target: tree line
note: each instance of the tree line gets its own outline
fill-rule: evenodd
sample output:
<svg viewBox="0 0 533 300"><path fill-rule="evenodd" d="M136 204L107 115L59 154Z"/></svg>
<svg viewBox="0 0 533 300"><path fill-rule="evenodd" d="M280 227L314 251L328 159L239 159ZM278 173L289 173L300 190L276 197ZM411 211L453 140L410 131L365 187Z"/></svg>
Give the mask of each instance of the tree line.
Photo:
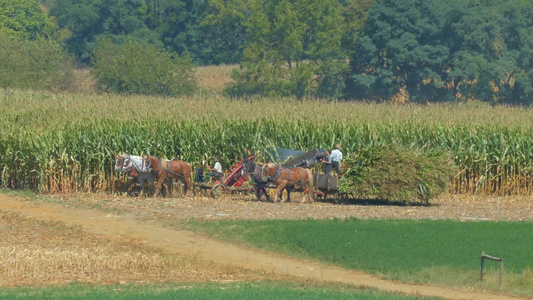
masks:
<svg viewBox="0 0 533 300"><path fill-rule="evenodd" d="M529 0L197 0L22 0L16 1L0 0L0 39L6 41L57 44L65 55L94 68L101 89L113 92L174 95L194 93L193 65L236 64L241 65L232 75L234 81L223 91L230 97L269 96L291 96L300 98L406 100L414 102L465 101L476 99L493 103L530 104L533 100L533 1ZM2 66L17 67L15 55L2 55ZM7 80L5 73L0 79L2 86L16 85L17 80ZM44 68L53 69L66 63L48 63ZM4 53L16 53L8 49L0 49Z"/></svg>

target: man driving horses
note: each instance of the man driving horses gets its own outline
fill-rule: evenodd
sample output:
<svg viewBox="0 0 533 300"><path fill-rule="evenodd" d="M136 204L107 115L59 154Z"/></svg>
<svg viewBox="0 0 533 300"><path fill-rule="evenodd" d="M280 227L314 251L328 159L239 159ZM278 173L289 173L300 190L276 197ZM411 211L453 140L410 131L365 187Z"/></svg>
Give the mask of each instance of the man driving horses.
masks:
<svg viewBox="0 0 533 300"><path fill-rule="evenodd" d="M218 157L214 156L212 159L213 163L214 161L214 165L213 167L209 167L208 165L208 168L211 172L210 176L214 179L214 180L219 179L222 177L222 167L218 159Z"/></svg>

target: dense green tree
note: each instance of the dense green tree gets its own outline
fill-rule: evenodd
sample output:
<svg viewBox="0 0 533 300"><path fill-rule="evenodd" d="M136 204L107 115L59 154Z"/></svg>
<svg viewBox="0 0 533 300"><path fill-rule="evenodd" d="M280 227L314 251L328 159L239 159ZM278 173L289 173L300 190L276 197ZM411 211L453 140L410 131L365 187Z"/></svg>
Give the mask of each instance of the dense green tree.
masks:
<svg viewBox="0 0 533 300"><path fill-rule="evenodd" d="M249 1L250 17L246 19L247 37L240 70L232 74L236 82L226 90L231 95L240 96L250 94L277 95L287 96L294 95L300 98L308 96L321 96L333 98L341 97L344 86L342 80L346 65L345 58L340 46L343 33L343 21L342 8L337 0L301 0L297 1L281 0Z"/></svg>
<svg viewBox="0 0 533 300"><path fill-rule="evenodd" d="M35 39L39 37L52 37L57 30L57 26L53 19L46 15L41 8L39 2L36 0L19 0L15 1L11 0L0 0L0 31L10 35L27 39Z"/></svg>
<svg viewBox="0 0 533 300"><path fill-rule="evenodd" d="M446 70L450 63L450 49L453 43L446 34L447 22L453 14L454 4L446 3L436 0L410 0L400 1L376 0L375 5L369 13L364 33L359 42L351 60L352 76L352 84L351 89L355 97L377 97L387 99L405 89L413 100L424 99L436 99L445 95L447 75Z"/></svg>
<svg viewBox="0 0 533 300"><path fill-rule="evenodd" d="M509 33L509 37L507 41L507 46L513 54L516 65L514 72L505 83L513 87L506 97L508 103L533 104L533 11L533 1L511 1L502 12L506 19L509 20L507 32Z"/></svg>
<svg viewBox="0 0 533 300"><path fill-rule="evenodd" d="M364 28L369 10L371 9L374 3L374 0L339 0L343 6L345 22L345 31L343 37L342 44L342 48L346 50L350 55L353 55L353 51L355 51L361 32Z"/></svg>
<svg viewBox="0 0 533 300"><path fill-rule="evenodd" d="M123 43L129 40L134 39L141 41L145 41L162 46L159 36L147 27L144 21L144 13L147 8L144 0L88 0L84 1L68 0L56 0L54 5L49 12L56 17L61 28L66 28L71 31L71 36L66 42L68 49L78 57L87 62L89 61L90 53L95 47L97 38L108 38L113 40L118 43Z"/></svg>
<svg viewBox="0 0 533 300"><path fill-rule="evenodd" d="M205 53L210 57L209 61L216 63L241 63L245 40L247 39L247 28L245 22L251 17L251 4L256 0L210 0L209 5L208 12L202 22L202 27L206 33L206 46Z"/></svg>
<svg viewBox="0 0 533 300"><path fill-rule="evenodd" d="M167 48L182 55L189 55L196 61L203 61L204 38L203 38L200 24L207 8L207 2L203 1L185 0L181 1L171 0L165 0L153 1L147 1L146 21L149 28L159 33L161 40Z"/></svg>
<svg viewBox="0 0 533 300"><path fill-rule="evenodd" d="M359 40L353 53L350 64L352 74L349 89L353 97L375 97L386 99L403 92L413 101L432 101L480 99L484 101L514 103L528 103L532 101L532 88L531 63L533 59L531 47L531 30L533 23L533 3L528 0L492 0L488 1L474 0L465 1L455 0L445 2L434 0L405 0L401 1L377 0L369 13L363 36Z"/></svg>
<svg viewBox="0 0 533 300"><path fill-rule="evenodd" d="M167 48L182 55L190 55L195 62L202 64L234 63L239 62L244 40L238 37L239 33L235 28L227 24L226 16L222 16L217 5L217 0L212 1L184 0L163 0L155 1L147 1L146 21L149 28L159 33L162 41ZM216 14L221 18L212 18Z"/></svg>
<svg viewBox="0 0 533 300"><path fill-rule="evenodd" d="M97 79L97 85L99 89L110 92L129 94L162 95L168 96L189 95L195 91L196 87L193 65L189 58L181 58L176 54L168 52L147 43L141 43L131 40L123 44L117 44L108 39L104 39L99 41L92 57L94 74Z"/></svg>
<svg viewBox="0 0 533 300"><path fill-rule="evenodd" d="M71 35L67 41L67 45L70 51L87 62L90 54L99 38L106 38L120 44L133 39L140 42L145 41L178 54L192 57L194 61L200 64L234 63L240 60L244 39L239 37L239 31L235 32L234 27L225 20L214 21L214 19L206 20L209 13L217 12L216 4L210 5L208 1L188 0L88 0L84 1L64 0L56 0L51 9L51 13L56 17L61 28L70 29Z"/></svg>
<svg viewBox="0 0 533 300"><path fill-rule="evenodd" d="M466 99L474 98L494 102L519 103L533 103L531 86L533 79L531 71L533 57L532 38L531 28L533 27L533 3L529 1L519 1L471 1L459 22L454 25L456 35L455 39L460 42L460 48L454 55L455 64L449 76L454 79L456 91L459 96Z"/></svg>
<svg viewBox="0 0 533 300"><path fill-rule="evenodd" d="M42 89L65 90L70 88L72 84L73 70L73 66L70 58L59 43L53 39L49 39L39 36L32 40L3 32L0 32L0 87L6 88L33 89Z"/></svg>

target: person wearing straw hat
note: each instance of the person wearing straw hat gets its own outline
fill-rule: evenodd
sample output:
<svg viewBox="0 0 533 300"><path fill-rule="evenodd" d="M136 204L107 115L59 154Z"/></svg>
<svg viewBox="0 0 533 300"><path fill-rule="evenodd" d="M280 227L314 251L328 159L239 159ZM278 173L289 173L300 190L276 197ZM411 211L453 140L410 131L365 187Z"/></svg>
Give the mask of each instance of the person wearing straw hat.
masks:
<svg viewBox="0 0 533 300"><path fill-rule="evenodd" d="M340 169L340 165L342 158L343 160L343 155L341 151L342 150L340 144L336 144L335 147L335 148L331 153L329 157L329 160L331 164L331 168L335 171L337 175L341 175Z"/></svg>

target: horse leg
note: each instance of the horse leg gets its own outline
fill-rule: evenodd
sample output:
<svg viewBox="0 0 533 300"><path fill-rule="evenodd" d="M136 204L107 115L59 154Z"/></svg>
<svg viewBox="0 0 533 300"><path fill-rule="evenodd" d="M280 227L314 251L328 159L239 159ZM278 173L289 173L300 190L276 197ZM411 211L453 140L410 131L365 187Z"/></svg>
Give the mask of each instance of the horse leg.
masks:
<svg viewBox="0 0 533 300"><path fill-rule="evenodd" d="M301 202L301 203L305 203L308 197L309 197L308 193L309 195L309 190L307 186L303 186L303 196ZM310 202L312 202L311 200Z"/></svg>
<svg viewBox="0 0 533 300"><path fill-rule="evenodd" d="M188 164L186 164L186 165L183 169L181 174L184 181L184 193L186 197L191 196L191 195L193 192L193 185L191 180L192 170L190 165Z"/></svg>
<svg viewBox="0 0 533 300"><path fill-rule="evenodd" d="M190 194L192 190L192 184L190 178L186 177L182 177L181 180L184 185L183 188L183 193L185 197L190 196Z"/></svg>
<svg viewBox="0 0 533 300"><path fill-rule="evenodd" d="M312 204L315 200L315 191L313 179L313 174L308 169L307 173L308 171L307 187L309 200Z"/></svg>
<svg viewBox="0 0 533 300"><path fill-rule="evenodd" d="M275 202L280 202L282 201L282 197L280 197L281 194L286 185L287 184L283 182L279 184L276 190L275 195L276 195Z"/></svg>
<svg viewBox="0 0 533 300"><path fill-rule="evenodd" d="M260 201L261 197L261 189L262 188L258 187L254 190L256 191L256 195L257 201Z"/></svg>
<svg viewBox="0 0 533 300"><path fill-rule="evenodd" d="M166 186L167 186L166 188L168 192L168 195L171 196L172 196L173 184L173 178L169 177L167 177L166 182Z"/></svg>
<svg viewBox="0 0 533 300"><path fill-rule="evenodd" d="M155 191L153 197L158 197L161 192L162 187L167 177L166 175L166 171L165 170L161 170L158 175L158 179Z"/></svg>
<svg viewBox="0 0 533 300"><path fill-rule="evenodd" d="M140 181L140 185L139 196L143 195L144 193L144 186L146 182L147 179L143 178L141 178Z"/></svg>
<svg viewBox="0 0 533 300"><path fill-rule="evenodd" d="M131 192L130 194L129 189L131 186L132 185L138 181L138 179L139 178L135 177L131 179L126 185L124 189L125 192L130 196L131 196Z"/></svg>
<svg viewBox="0 0 533 300"><path fill-rule="evenodd" d="M281 196L280 197L281 190L278 188L276 188L275 192L274 201L272 202L277 203L275 202L280 202Z"/></svg>
<svg viewBox="0 0 533 300"><path fill-rule="evenodd" d="M264 187L263 186L262 190L265 195L268 202L271 202L271 199L266 188Z"/></svg>

